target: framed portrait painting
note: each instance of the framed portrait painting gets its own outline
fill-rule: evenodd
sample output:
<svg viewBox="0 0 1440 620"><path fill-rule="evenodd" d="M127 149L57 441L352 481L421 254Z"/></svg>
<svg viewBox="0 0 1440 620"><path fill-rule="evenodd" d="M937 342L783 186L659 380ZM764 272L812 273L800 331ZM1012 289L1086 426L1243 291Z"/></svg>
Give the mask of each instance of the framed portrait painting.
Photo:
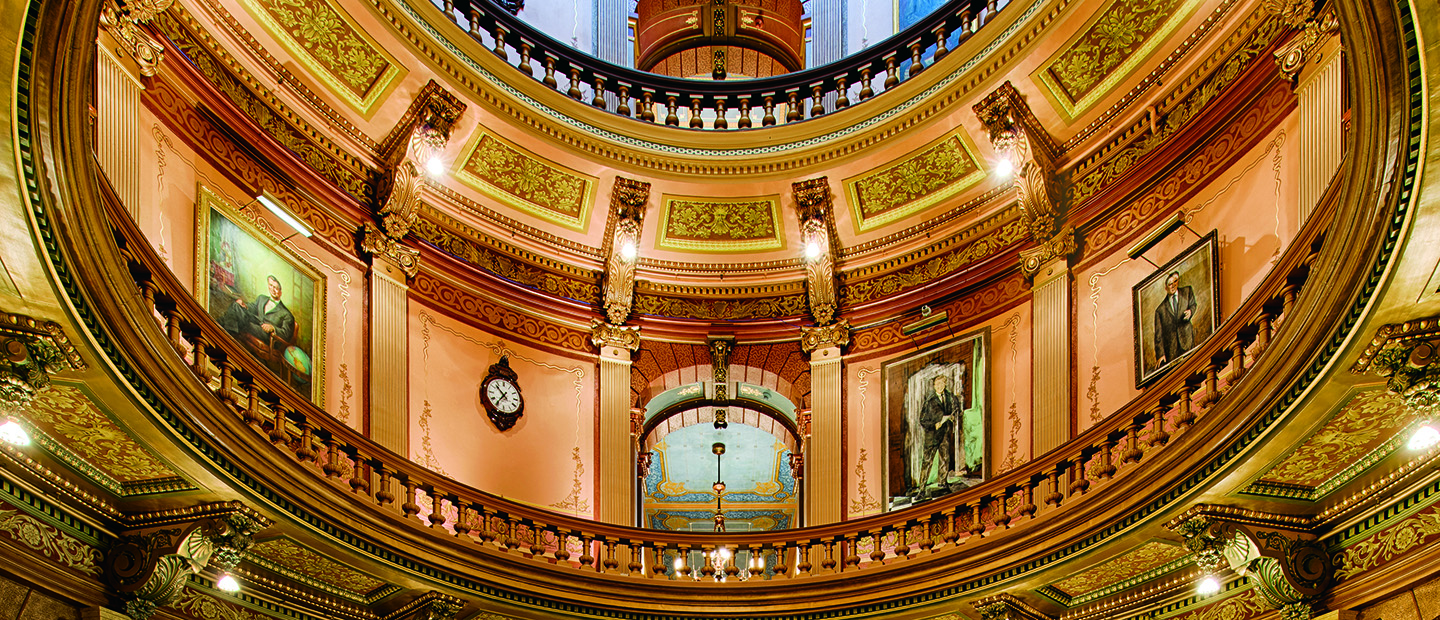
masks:
<svg viewBox="0 0 1440 620"><path fill-rule="evenodd" d="M1132 288L1135 344L1136 388L1142 387L1162 375L1213 334L1219 326L1219 271L1217 234L1212 231Z"/></svg>
<svg viewBox="0 0 1440 620"><path fill-rule="evenodd" d="M884 439L887 452L883 472L887 509L897 509L954 492L982 482L990 475L988 417L988 328L949 340L916 354L886 363L882 368L883 385Z"/></svg>
<svg viewBox="0 0 1440 620"><path fill-rule="evenodd" d="M220 196L202 185L198 188L196 250L197 257L195 295L208 314L246 350L279 379L316 404L322 406L325 288L324 276Z"/></svg>

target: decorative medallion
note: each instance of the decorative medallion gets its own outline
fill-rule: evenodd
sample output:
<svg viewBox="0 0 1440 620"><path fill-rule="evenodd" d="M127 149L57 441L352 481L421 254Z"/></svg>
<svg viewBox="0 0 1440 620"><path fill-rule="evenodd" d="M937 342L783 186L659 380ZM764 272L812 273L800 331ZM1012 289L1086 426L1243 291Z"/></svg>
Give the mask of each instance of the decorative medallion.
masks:
<svg viewBox="0 0 1440 620"><path fill-rule="evenodd" d="M785 245L780 225L778 196L731 198L717 198L665 195L662 200L664 207L661 213L661 223L657 243L657 248L715 253L748 252L783 249Z"/></svg>
<svg viewBox="0 0 1440 620"><path fill-rule="evenodd" d="M302 64L337 96L362 114L369 114L385 92L406 72L342 10L327 0L244 0L245 9Z"/></svg>
<svg viewBox="0 0 1440 620"><path fill-rule="evenodd" d="M584 231L587 225L597 179L545 160L493 134L481 126L476 132L467 148L457 175L461 181L487 196L508 206L577 231Z"/></svg>
<svg viewBox="0 0 1440 620"><path fill-rule="evenodd" d="M1187 20L1199 4L1199 0L1115 0L1092 20L1084 31L1041 67L1034 77L1042 86L1046 96L1067 119L1073 119L1087 110L1127 77L1168 37Z"/></svg>
<svg viewBox="0 0 1440 620"><path fill-rule="evenodd" d="M502 432L511 429L523 414L524 403L518 382L518 374L509 367L508 356L502 356L498 362L490 366L488 374L480 386L480 398L489 418Z"/></svg>
<svg viewBox="0 0 1440 620"><path fill-rule="evenodd" d="M925 210L978 183L986 174L978 165L974 147L961 127L954 132L904 157L900 162L847 179L843 183L855 220L857 232L867 231Z"/></svg>

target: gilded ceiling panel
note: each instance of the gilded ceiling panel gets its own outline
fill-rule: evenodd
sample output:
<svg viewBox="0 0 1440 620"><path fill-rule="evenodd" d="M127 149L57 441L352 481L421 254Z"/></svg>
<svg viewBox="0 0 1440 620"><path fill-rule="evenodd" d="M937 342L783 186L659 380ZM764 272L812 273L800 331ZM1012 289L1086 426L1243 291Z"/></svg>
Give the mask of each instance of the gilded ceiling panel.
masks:
<svg viewBox="0 0 1440 620"><path fill-rule="evenodd" d="M482 129L477 130L466 150L458 175L462 181L489 197L509 206L577 231L584 231L587 225L597 179L544 160Z"/></svg>
<svg viewBox="0 0 1440 620"><path fill-rule="evenodd" d="M1057 593L1061 595L1053 598L1063 598L1061 602L1071 606L1096 598L1116 586L1125 586L1155 576L1159 573L1182 564L1188 553L1184 546L1162 541L1151 541L1099 565L1052 584L1047 588L1054 591L1044 593L1052 596Z"/></svg>
<svg viewBox="0 0 1440 620"><path fill-rule="evenodd" d="M53 382L48 389L40 391L20 416L37 432L36 441L45 449L86 477L117 494L124 494L123 487L145 481L178 478L177 474L140 444L101 410L81 387Z"/></svg>
<svg viewBox="0 0 1440 620"><path fill-rule="evenodd" d="M303 65L337 96L362 114L369 114L381 97L406 72L343 11L327 0L243 0L247 12L258 21Z"/></svg>
<svg viewBox="0 0 1440 620"><path fill-rule="evenodd" d="M288 538L278 538L254 544L248 553L247 559L275 571L292 576L297 575L306 579L346 591L364 597L385 586L384 582L333 560L295 542Z"/></svg>
<svg viewBox="0 0 1440 620"><path fill-rule="evenodd" d="M1067 118L1074 118L1086 111L1136 69L1167 38L1190 17L1200 0L1115 0L1091 21L1083 31L1043 65L1033 77L1043 86L1043 92Z"/></svg>
<svg viewBox="0 0 1440 620"><path fill-rule="evenodd" d="M1416 421L1416 415L1407 410L1400 398L1382 389L1363 391L1349 399L1327 423L1283 460L1260 476L1259 480L1245 489L1245 493L1283 496L1314 500L1356 476L1378 461L1398 449L1408 427Z"/></svg>
<svg viewBox="0 0 1440 620"><path fill-rule="evenodd" d="M665 195L661 200L664 206L657 244L658 248L705 252L747 252L783 249L785 245L780 223L778 196L734 198L715 198Z"/></svg>
<svg viewBox="0 0 1440 620"><path fill-rule="evenodd" d="M869 230L922 211L977 183L985 174L977 162L974 147L962 129L957 128L954 132L904 157L900 162L846 179L844 185L858 232Z"/></svg>

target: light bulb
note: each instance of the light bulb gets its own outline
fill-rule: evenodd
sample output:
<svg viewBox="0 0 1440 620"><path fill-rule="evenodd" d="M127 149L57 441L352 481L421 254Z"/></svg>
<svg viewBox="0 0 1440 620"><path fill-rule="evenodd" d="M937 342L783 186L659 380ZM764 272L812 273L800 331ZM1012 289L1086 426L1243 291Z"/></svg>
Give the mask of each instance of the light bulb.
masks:
<svg viewBox="0 0 1440 620"><path fill-rule="evenodd" d="M730 551L726 547L722 547L718 550L718 554L721 560L727 560L730 556Z"/></svg>
<svg viewBox="0 0 1440 620"><path fill-rule="evenodd" d="M684 563L682 558L676 557L673 564L675 570L678 571L684 567Z"/></svg>
<svg viewBox="0 0 1440 620"><path fill-rule="evenodd" d="M620 250L622 258L626 260L633 260L637 254L637 249L635 243L631 241L627 241L621 246Z"/></svg>
<svg viewBox="0 0 1440 620"><path fill-rule="evenodd" d="M426 168L428 174L432 177L441 177L445 172L445 165L442 159L438 155L432 157L427 161Z"/></svg>
<svg viewBox="0 0 1440 620"><path fill-rule="evenodd" d="M1013 172L1013 165L1009 158L1007 157L998 161L995 167L995 173L1002 177L1009 177Z"/></svg>
<svg viewBox="0 0 1440 620"><path fill-rule="evenodd" d="M234 593L239 591L241 587L237 579L232 575L228 573L222 573L216 582L216 587L222 591L229 593Z"/></svg>
<svg viewBox="0 0 1440 620"><path fill-rule="evenodd" d="M816 260L821 257L822 251L818 243L812 241L806 244L805 253L807 260Z"/></svg>
<svg viewBox="0 0 1440 620"><path fill-rule="evenodd" d="M22 426L15 419L10 419L0 426L0 440L13 445L20 446L26 446L30 444L31 438Z"/></svg>
<svg viewBox="0 0 1440 620"><path fill-rule="evenodd" d="M1440 442L1440 431L1433 426L1426 424L1415 430L1408 442L1408 448L1413 451L1418 451L1427 449L1435 445ZM0 431L4 431L1 427Z"/></svg>
<svg viewBox="0 0 1440 620"><path fill-rule="evenodd" d="M1197 586L1197 593L1201 596L1209 596L1218 593L1221 589L1221 583L1215 576L1206 576L1201 580Z"/></svg>

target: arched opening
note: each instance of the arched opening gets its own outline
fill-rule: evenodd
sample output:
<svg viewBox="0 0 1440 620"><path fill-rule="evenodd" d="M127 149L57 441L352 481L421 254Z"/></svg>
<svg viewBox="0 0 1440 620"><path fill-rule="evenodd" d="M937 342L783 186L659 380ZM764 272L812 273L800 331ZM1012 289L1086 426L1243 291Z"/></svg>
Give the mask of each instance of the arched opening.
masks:
<svg viewBox="0 0 1440 620"><path fill-rule="evenodd" d="M643 528L677 531L715 531L719 522L726 531L765 531L800 527L802 482L799 476L797 455L804 451L797 429L795 405L772 389L745 383L735 384L735 397L722 402L710 397L703 382L662 391L647 403L639 449L641 455L648 454L649 466L640 482L637 504ZM723 424L717 424L717 409L725 412ZM716 454L716 443L724 446L722 454Z"/></svg>

